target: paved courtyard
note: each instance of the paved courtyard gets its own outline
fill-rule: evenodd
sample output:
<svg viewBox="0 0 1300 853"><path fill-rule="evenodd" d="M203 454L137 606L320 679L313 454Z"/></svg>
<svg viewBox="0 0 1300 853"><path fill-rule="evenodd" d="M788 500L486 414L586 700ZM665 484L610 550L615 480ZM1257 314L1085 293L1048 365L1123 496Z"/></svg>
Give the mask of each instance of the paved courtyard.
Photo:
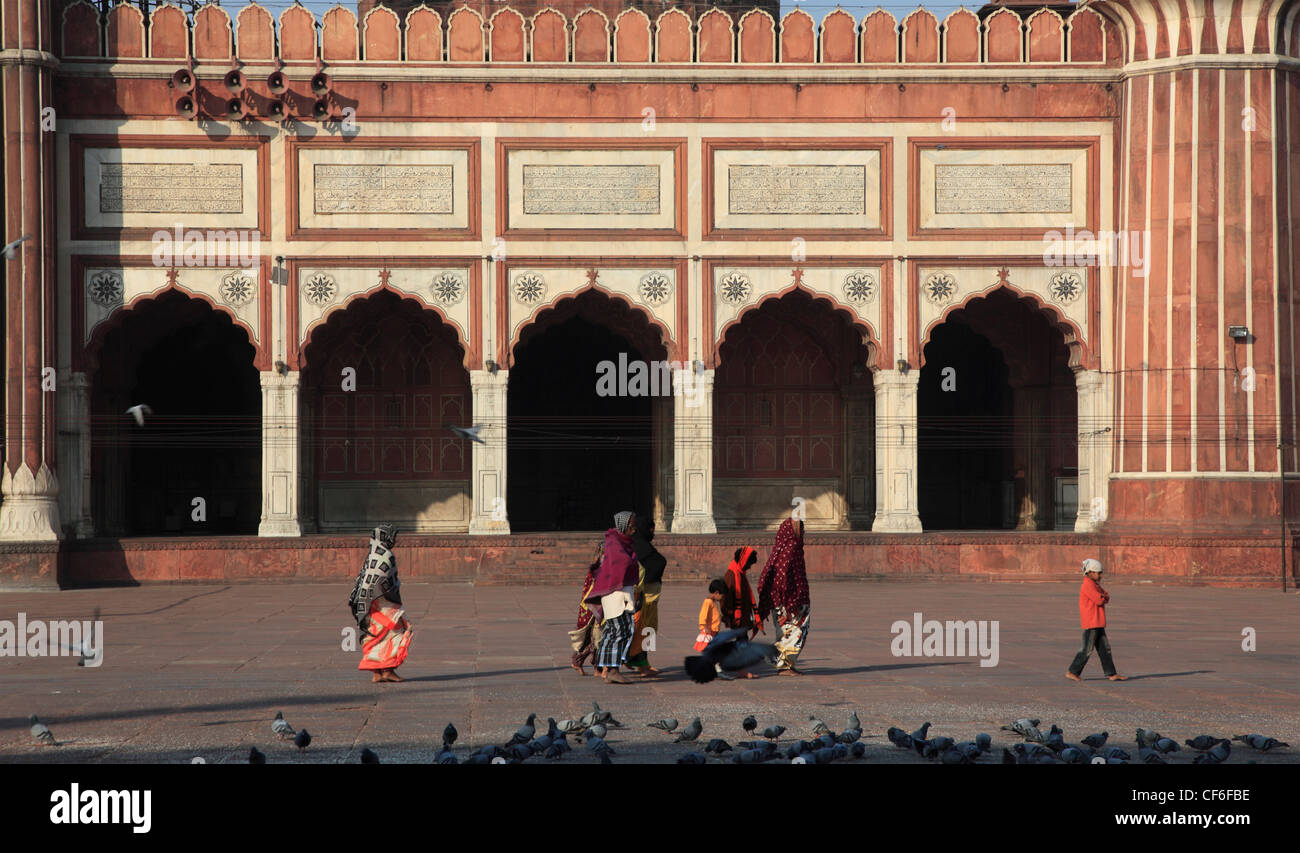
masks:
<svg viewBox="0 0 1300 853"><path fill-rule="evenodd" d="M578 585L513 587L404 583L402 592L416 633L403 684L374 685L356 669L359 653L341 650L342 630L352 625L346 605L351 580L334 584L167 585L42 593L9 593L0 598L0 620L88 619L100 607L106 643L103 666L79 669L74 657L0 658L0 762L189 762L242 762L255 744L272 762L355 762L362 747L374 749L384 762L429 762L448 720L461 732L460 747L505 742L530 711L559 719L580 717L597 701L627 726L608 735L617 762L669 762L690 750L645 723L664 717L703 718L705 738L746 739L739 722L747 713L790 729L782 740L808 736L808 717L816 714L838 732L855 709L863 722L868 762L922 762L890 745L883 734L891 724L910 730L929 720L934 734L964 739L986 730L998 746L1016 741L997 726L1026 715L1063 726L1067 742L1104 729L1133 753L1133 729L1142 725L1181 740L1203 733L1225 736L1258 732L1291 742L1293 749L1264 754L1235 743L1230 762L1289 763L1300 761L1300 597L1278 591L1127 586L1112 578L1109 633L1125 684L1105 681L1094 657L1080 685L1062 677L1078 643L1077 585L823 582L812 585L812 628L802 660L806 677L692 684L680 663L693 642L703 583L666 583L654 662L665 670L662 680L616 687L570 670L566 631L572 627ZM977 657L894 657L890 625L919 611L926 620L997 620L1000 657L995 667L981 667ZM315 738L304 754L274 739L269 725L276 709ZM64 745L56 748L34 746L27 730L29 713L37 713ZM565 763L595 763L595 757L575 744ZM1257 651L1242 651L1244 627L1257 631Z"/></svg>

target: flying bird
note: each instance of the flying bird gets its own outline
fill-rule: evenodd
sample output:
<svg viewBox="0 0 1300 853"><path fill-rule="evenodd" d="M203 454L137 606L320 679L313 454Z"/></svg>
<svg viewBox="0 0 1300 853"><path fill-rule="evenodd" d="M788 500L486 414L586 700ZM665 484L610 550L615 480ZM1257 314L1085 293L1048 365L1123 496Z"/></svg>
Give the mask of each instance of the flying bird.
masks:
<svg viewBox="0 0 1300 853"><path fill-rule="evenodd" d="M272 730L281 740L293 738L297 732L285 721L281 711L277 711L274 719L271 725Z"/></svg>
<svg viewBox="0 0 1300 853"><path fill-rule="evenodd" d="M663 719L647 724L647 727L655 728L667 732L673 732L677 728L679 724L677 719L670 718L668 719Z"/></svg>
<svg viewBox="0 0 1300 853"><path fill-rule="evenodd" d="M537 715L534 713L530 713L525 724L518 729L507 743L506 747L521 744L525 744L532 740L535 734L535 720Z"/></svg>
<svg viewBox="0 0 1300 853"><path fill-rule="evenodd" d="M381 763L377 754L368 748L363 748L360 754L360 763L376 765Z"/></svg>
<svg viewBox="0 0 1300 853"><path fill-rule="evenodd" d="M24 242L32 239L32 235L24 235L16 240L7 244L0 250L5 260L14 260L17 256L17 247Z"/></svg>
<svg viewBox="0 0 1300 853"><path fill-rule="evenodd" d="M701 733L703 727L700 719L697 715L692 721L678 736L674 741L675 743L695 741Z"/></svg>
<svg viewBox="0 0 1300 853"><path fill-rule="evenodd" d="M300 750L304 749L310 745L312 737L305 728L300 730L294 738L294 745Z"/></svg>
<svg viewBox="0 0 1300 853"><path fill-rule="evenodd" d="M718 677L718 670L729 673L747 669L764 660L771 662L778 656L774 645L748 641L744 639L747 633L744 628L720 632L698 656L689 656L684 659L684 667L696 683L708 683Z"/></svg>
<svg viewBox="0 0 1300 853"><path fill-rule="evenodd" d="M29 715L30 730L33 737L44 745L59 746L50 729L44 724L40 722L35 714Z"/></svg>
<svg viewBox="0 0 1300 853"><path fill-rule="evenodd" d="M154 414L152 410L147 404L138 404L127 409L125 413L133 416L138 426L143 426L145 416Z"/></svg>
<svg viewBox="0 0 1300 853"><path fill-rule="evenodd" d="M487 444L484 440L480 438L478 432L485 427L481 424L475 424L473 427L467 428L452 426L448 428L462 438L482 444Z"/></svg>
<svg viewBox="0 0 1300 853"><path fill-rule="evenodd" d="M266 756L254 746L250 748L248 759L248 763L254 765L262 765L266 764Z"/></svg>

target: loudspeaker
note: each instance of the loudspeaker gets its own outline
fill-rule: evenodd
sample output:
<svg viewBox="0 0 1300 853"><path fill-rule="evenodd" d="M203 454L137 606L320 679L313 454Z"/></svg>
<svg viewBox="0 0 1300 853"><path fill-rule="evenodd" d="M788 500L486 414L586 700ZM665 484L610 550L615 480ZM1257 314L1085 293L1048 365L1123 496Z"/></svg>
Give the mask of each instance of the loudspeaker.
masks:
<svg viewBox="0 0 1300 853"><path fill-rule="evenodd" d="M267 117L275 121L282 121L289 116L289 111L285 101L278 99L272 99L267 108Z"/></svg>
<svg viewBox="0 0 1300 853"><path fill-rule="evenodd" d="M246 84L246 78L240 71L233 69L224 76L224 84L230 92L237 95L242 92Z"/></svg>
<svg viewBox="0 0 1300 853"><path fill-rule="evenodd" d="M276 71L267 76L267 86L271 94L278 95L283 94L287 89L287 81L282 72Z"/></svg>
<svg viewBox="0 0 1300 853"><path fill-rule="evenodd" d="M189 92L193 90L195 85L195 79L190 69L182 68L173 73L171 80L173 87L183 92Z"/></svg>
<svg viewBox="0 0 1300 853"><path fill-rule="evenodd" d="M194 100L190 95L184 95L175 102L175 110L178 116L187 120L195 118L197 111Z"/></svg>
<svg viewBox="0 0 1300 853"><path fill-rule="evenodd" d="M232 98L226 102L226 118L229 120L242 120L247 114L247 107L243 100L239 98Z"/></svg>
<svg viewBox="0 0 1300 853"><path fill-rule="evenodd" d="M311 78L310 84L312 93L318 96L322 96L330 92L331 88L331 82L329 76L323 72L319 72Z"/></svg>

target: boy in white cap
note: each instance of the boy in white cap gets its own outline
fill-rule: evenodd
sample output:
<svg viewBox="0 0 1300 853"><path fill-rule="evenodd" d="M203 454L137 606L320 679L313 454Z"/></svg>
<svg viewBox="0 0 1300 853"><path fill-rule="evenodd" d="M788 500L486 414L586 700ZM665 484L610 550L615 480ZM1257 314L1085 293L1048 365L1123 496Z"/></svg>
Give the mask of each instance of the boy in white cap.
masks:
<svg viewBox="0 0 1300 853"><path fill-rule="evenodd" d="M1067 671L1066 677L1074 681L1081 681L1081 674L1095 648L1100 659L1104 674L1112 681L1128 680L1125 676L1117 674L1111 655L1110 645L1105 633L1105 606L1109 600L1109 595L1099 583L1103 568L1098 560L1092 558L1083 561L1082 570L1085 575L1080 591L1079 604L1083 634L1083 644Z"/></svg>

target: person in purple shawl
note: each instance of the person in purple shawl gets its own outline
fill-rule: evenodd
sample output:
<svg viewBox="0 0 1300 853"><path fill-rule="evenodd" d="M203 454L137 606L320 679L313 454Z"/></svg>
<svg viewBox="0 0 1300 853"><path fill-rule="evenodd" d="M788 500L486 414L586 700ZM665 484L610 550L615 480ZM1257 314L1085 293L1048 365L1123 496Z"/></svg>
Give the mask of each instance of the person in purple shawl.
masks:
<svg viewBox="0 0 1300 853"><path fill-rule="evenodd" d="M615 515L615 527L606 531L604 554L594 582L585 599L602 621L602 635L594 662L596 672L609 683L620 684L631 683L619 671L620 665L624 663L634 635L634 592L639 576L639 567L632 540L636 528L633 512L625 511Z"/></svg>

